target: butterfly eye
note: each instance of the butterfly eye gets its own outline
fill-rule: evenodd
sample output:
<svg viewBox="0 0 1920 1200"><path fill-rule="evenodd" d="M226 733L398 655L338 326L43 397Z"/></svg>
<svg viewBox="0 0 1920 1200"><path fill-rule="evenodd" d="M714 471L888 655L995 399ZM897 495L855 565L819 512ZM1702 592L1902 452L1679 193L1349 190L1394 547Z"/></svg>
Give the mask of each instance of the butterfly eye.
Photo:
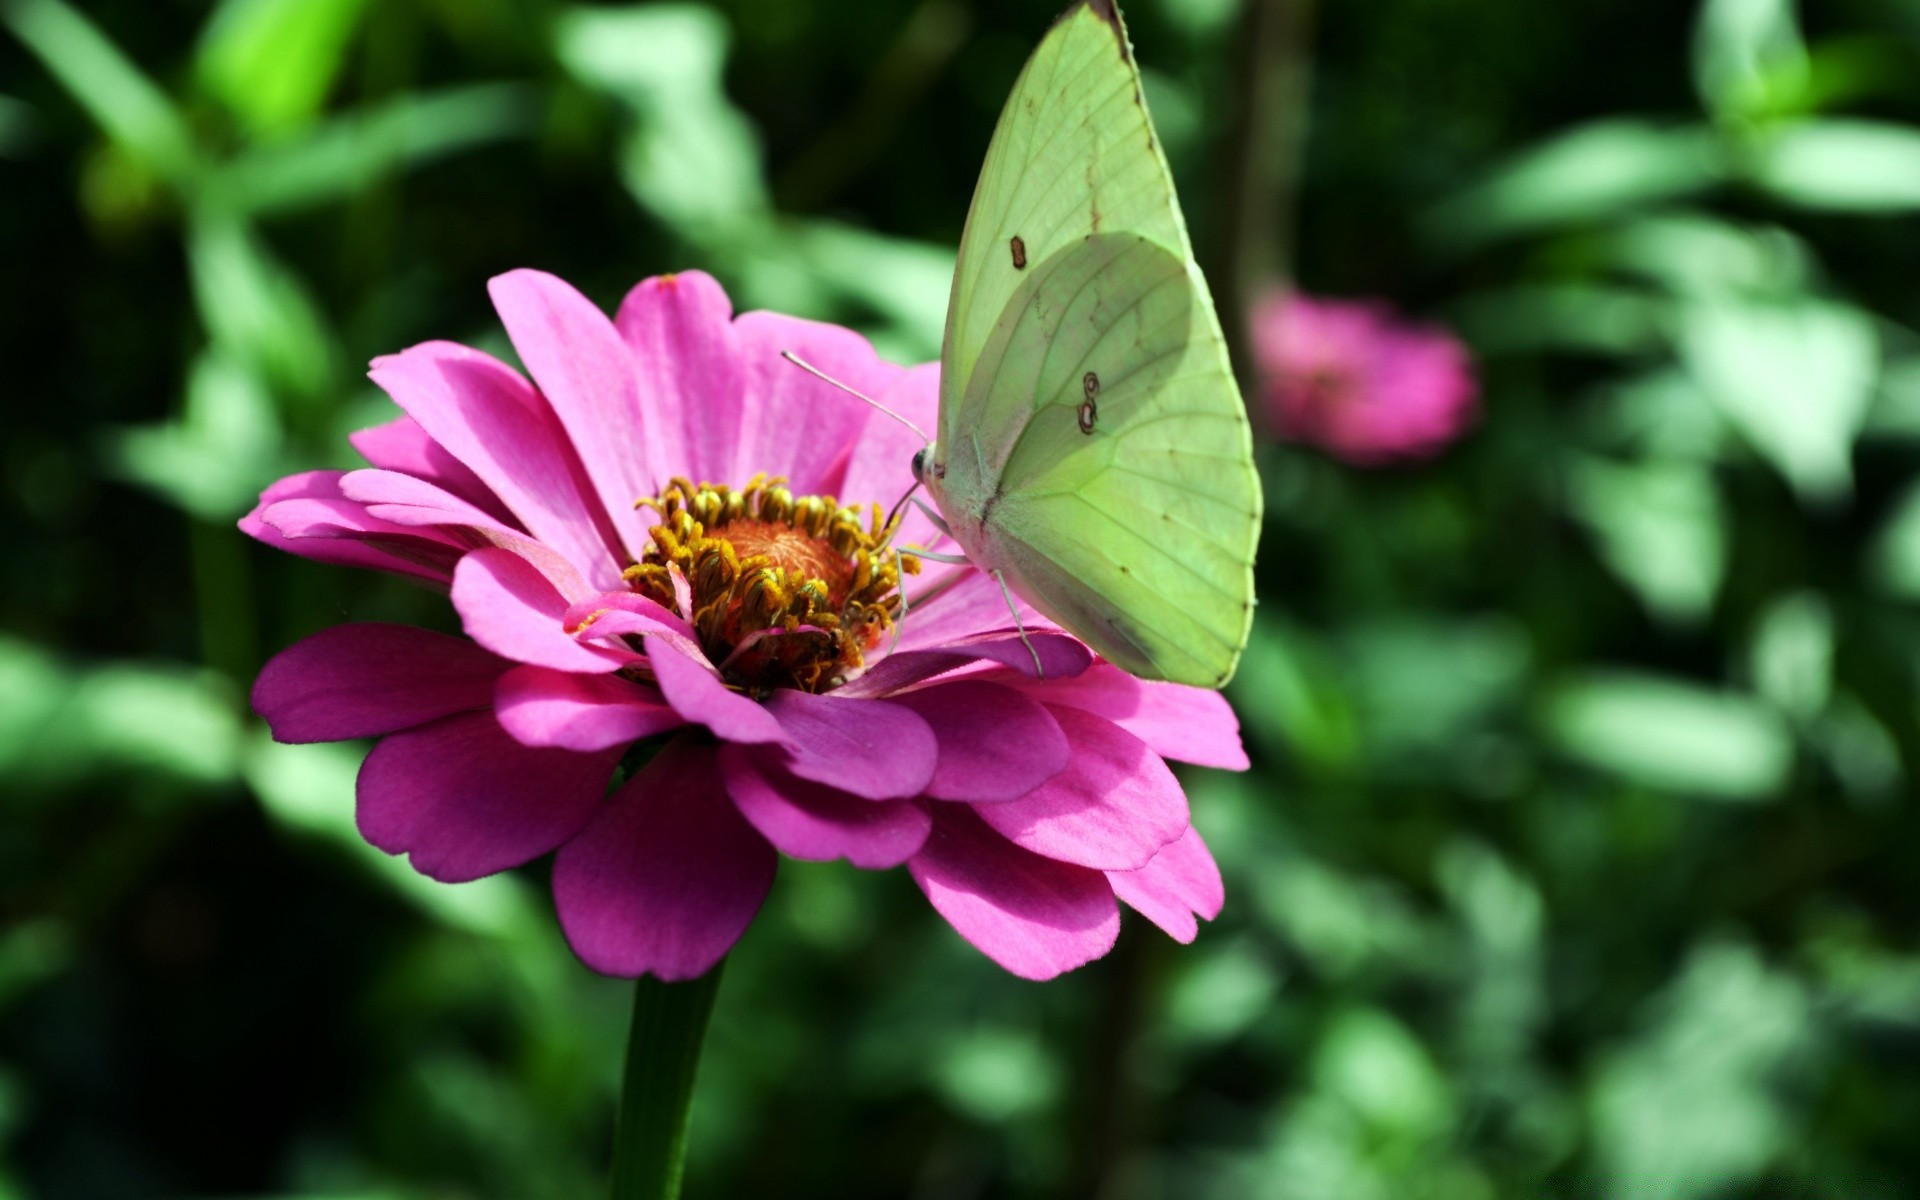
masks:
<svg viewBox="0 0 1920 1200"><path fill-rule="evenodd" d="M922 447L913 457L911 465L912 472L916 480L924 485L927 481L926 467L928 454L931 447Z"/></svg>

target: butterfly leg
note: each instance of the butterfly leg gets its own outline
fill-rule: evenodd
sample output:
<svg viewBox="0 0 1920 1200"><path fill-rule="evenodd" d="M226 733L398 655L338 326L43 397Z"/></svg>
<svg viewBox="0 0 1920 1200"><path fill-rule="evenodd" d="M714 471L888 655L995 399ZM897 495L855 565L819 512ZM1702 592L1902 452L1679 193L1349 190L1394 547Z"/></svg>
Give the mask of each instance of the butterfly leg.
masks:
<svg viewBox="0 0 1920 1200"><path fill-rule="evenodd" d="M1028 637L1009 586L1001 570L995 569L991 573L999 585L1014 621L1021 640L1031 654L1036 670L1036 678L1045 679L1044 667L1036 649Z"/></svg>

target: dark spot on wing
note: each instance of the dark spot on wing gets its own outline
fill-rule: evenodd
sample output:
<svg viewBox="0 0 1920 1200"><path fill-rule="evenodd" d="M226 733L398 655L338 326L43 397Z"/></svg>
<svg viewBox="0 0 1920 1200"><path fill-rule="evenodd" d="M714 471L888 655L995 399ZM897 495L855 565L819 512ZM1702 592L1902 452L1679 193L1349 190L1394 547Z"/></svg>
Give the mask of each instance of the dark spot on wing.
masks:
<svg viewBox="0 0 1920 1200"><path fill-rule="evenodd" d="M1086 0L1086 6L1091 12L1109 25L1115 35L1124 58L1130 59L1130 51L1123 21L1113 0Z"/></svg>
<svg viewBox="0 0 1920 1200"><path fill-rule="evenodd" d="M1024 269L1027 264L1027 254L1024 241L1020 236L1016 235L1011 238L1010 244L1012 264L1015 269Z"/></svg>
<svg viewBox="0 0 1920 1200"><path fill-rule="evenodd" d="M1093 434L1098 415L1097 400L1099 382L1096 372L1088 371L1083 378L1083 400L1078 410L1078 422L1081 433L1089 435Z"/></svg>

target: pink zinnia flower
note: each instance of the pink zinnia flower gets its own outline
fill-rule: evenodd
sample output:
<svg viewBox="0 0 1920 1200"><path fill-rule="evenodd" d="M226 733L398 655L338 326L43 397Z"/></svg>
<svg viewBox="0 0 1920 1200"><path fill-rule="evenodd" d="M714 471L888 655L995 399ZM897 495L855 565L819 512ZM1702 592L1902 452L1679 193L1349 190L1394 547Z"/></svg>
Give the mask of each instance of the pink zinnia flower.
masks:
<svg viewBox="0 0 1920 1200"><path fill-rule="evenodd" d="M1292 292L1275 292L1256 307L1252 324L1254 353L1260 374L1266 424L1281 437L1313 444L1357 466L1430 457L1458 437L1477 416L1477 386L1469 353L1456 337L1444 329L1405 322L1385 302L1318 299Z"/></svg>
<svg viewBox="0 0 1920 1200"><path fill-rule="evenodd" d="M252 703L282 742L380 737L358 776L357 823L369 841L440 881L473 880L557 850L552 882L563 929L582 960L607 974L691 978L711 969L744 931L772 884L778 853L877 869L904 865L937 911L995 962L1026 978L1047 978L1106 953L1118 933L1117 897L1184 942L1222 903L1221 879L1164 757L1234 769L1246 766L1234 716L1217 693L1134 680L1029 610L1022 613L1045 672L1038 676L995 584L970 568L932 568L910 587L911 612L899 616L902 560L891 542L931 546L935 531L917 514L888 529L880 513L909 487L913 435L777 357L788 349L917 421L933 423L938 367L897 368L849 330L763 312L733 318L726 294L704 273L659 277L636 286L613 321L558 278L519 270L492 281L493 300L533 383L490 356L440 341L375 361L372 375L407 414L352 439L371 469L304 473L273 484L240 526L255 538L308 558L391 571L449 591L467 638L382 623L332 627L282 652L260 673Z"/></svg>

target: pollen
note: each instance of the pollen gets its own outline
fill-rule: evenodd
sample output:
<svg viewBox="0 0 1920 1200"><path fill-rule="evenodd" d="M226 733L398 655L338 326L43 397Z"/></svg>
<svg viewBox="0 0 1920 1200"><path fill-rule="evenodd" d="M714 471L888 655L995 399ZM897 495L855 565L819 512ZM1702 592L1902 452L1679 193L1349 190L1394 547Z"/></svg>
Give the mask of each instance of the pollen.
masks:
<svg viewBox="0 0 1920 1200"><path fill-rule="evenodd" d="M624 570L631 589L679 613L693 625L704 650L732 686L757 694L780 686L820 692L856 675L891 637L900 615L900 573L917 574L919 560L892 547L899 517L888 518L879 507L842 506L834 496L793 495L782 478L757 475L743 489L676 478L660 495L640 499L635 506L658 514L641 561Z"/></svg>

